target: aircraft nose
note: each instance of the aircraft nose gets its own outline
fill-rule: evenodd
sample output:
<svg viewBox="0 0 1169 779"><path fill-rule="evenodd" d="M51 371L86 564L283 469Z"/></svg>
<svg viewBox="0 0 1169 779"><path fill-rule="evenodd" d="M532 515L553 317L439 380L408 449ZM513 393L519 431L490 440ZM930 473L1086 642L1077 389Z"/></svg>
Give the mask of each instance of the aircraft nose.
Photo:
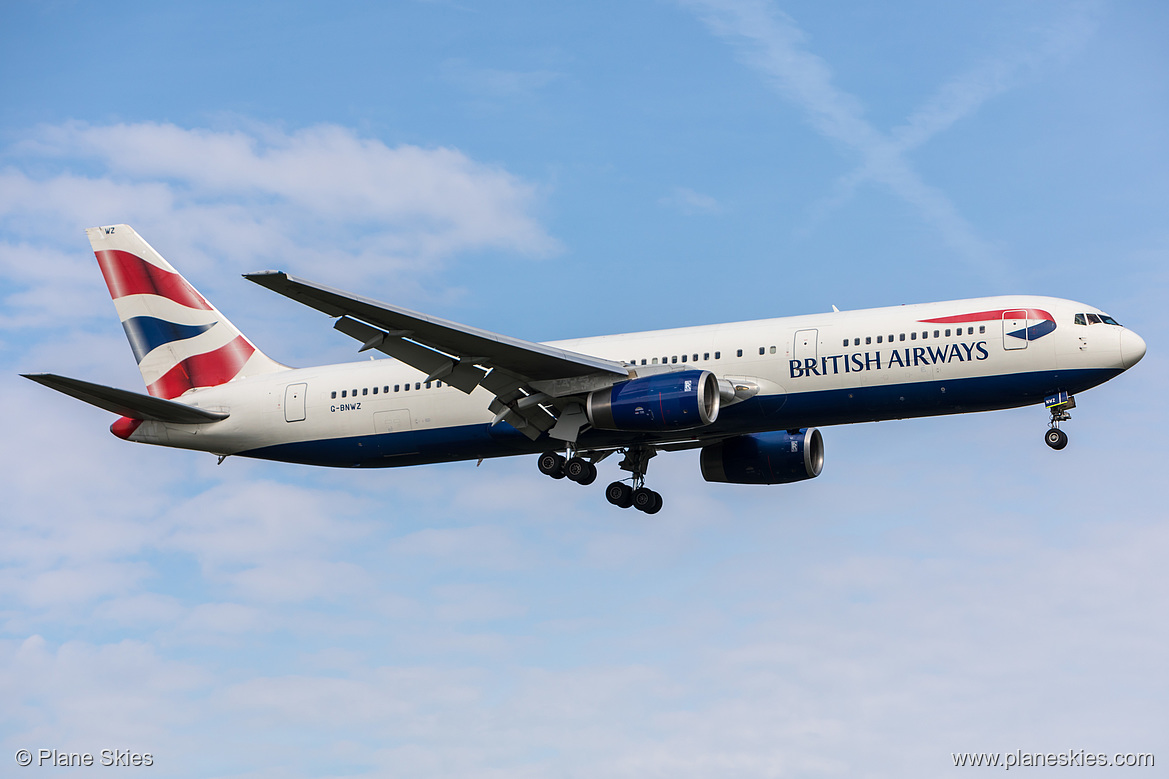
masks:
<svg viewBox="0 0 1169 779"><path fill-rule="evenodd" d="M1127 369L1133 366L1142 359L1146 352L1146 342L1138 334L1126 328L1122 330L1120 340L1122 365Z"/></svg>

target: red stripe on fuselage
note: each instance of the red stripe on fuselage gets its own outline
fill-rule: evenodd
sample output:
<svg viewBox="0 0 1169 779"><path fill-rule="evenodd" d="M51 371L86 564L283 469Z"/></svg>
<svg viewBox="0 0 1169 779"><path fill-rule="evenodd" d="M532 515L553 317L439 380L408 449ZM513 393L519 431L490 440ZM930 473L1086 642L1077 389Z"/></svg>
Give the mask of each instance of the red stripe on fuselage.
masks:
<svg viewBox="0 0 1169 779"><path fill-rule="evenodd" d="M178 274L161 269L128 252L120 250L99 250L95 253L112 298L116 300L127 295L146 294L160 295L187 307L211 311L210 304L184 279Z"/></svg>
<svg viewBox="0 0 1169 779"><path fill-rule="evenodd" d="M243 336L237 336L234 340L219 349L185 359L148 387L149 393L153 396L172 399L193 388L217 386L225 383L236 377L244 365L256 350Z"/></svg>
<svg viewBox="0 0 1169 779"><path fill-rule="evenodd" d="M984 321L994 321L1001 320L1004 314L1020 311L1024 311L1027 319L1041 319L1054 321L1054 317L1049 312L1039 309L1027 309L1015 308L1011 309L994 310L947 317L919 320L924 323L962 323Z"/></svg>

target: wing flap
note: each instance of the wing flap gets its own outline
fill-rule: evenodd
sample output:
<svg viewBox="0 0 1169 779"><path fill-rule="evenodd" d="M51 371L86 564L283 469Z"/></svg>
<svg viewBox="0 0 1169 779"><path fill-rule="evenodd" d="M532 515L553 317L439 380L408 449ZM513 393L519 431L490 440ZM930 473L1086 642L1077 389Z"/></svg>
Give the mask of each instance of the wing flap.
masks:
<svg viewBox="0 0 1169 779"><path fill-rule="evenodd" d="M403 331L390 332L382 330L346 315L335 322L334 328L362 342L362 349L376 349L409 365L427 375L427 381L441 379L466 393L472 392L480 383L486 374L484 370L461 360L406 339Z"/></svg>
<svg viewBox="0 0 1169 779"><path fill-rule="evenodd" d="M228 413L208 411L177 402L62 376L46 374L20 374L28 379L97 407L132 419L158 421L179 424L199 424L217 421L228 418Z"/></svg>

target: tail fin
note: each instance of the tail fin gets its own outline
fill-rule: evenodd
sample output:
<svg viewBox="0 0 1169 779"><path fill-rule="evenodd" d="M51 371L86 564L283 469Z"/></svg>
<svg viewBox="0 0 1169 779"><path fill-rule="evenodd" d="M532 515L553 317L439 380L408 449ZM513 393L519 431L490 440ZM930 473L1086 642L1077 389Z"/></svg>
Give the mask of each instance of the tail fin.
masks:
<svg viewBox="0 0 1169 779"><path fill-rule="evenodd" d="M150 395L166 399L175 398L192 389L220 385L233 380L288 369L265 355L200 294L157 252L127 225L88 228L87 233Z"/></svg>

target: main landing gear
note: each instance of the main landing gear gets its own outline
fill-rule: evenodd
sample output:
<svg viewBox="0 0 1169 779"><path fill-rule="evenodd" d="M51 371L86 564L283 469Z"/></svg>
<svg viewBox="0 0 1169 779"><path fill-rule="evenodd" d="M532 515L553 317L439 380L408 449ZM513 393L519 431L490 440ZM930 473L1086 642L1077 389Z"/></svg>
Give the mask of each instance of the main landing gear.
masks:
<svg viewBox="0 0 1169 779"><path fill-rule="evenodd" d="M541 472L555 479L561 479L567 477L571 480L583 485L593 484L599 473L594 463L582 457L575 455L568 458L556 452L546 452L539 457L538 466Z"/></svg>
<svg viewBox="0 0 1169 779"><path fill-rule="evenodd" d="M1076 407L1074 396L1068 395L1065 391L1046 399L1045 404L1051 415L1049 429L1045 435L1045 443L1054 450L1061 450L1068 445L1068 435L1059 428L1060 423L1069 420L1071 416L1069 410Z"/></svg>
<svg viewBox="0 0 1169 779"><path fill-rule="evenodd" d="M631 479L612 482L606 489L606 498L612 504L622 508L634 507L647 514L655 514L661 509L663 502L661 495L645 486L644 480L648 462L656 453L651 447L635 446L624 450L625 456L618 467L633 473ZM567 478L583 485L592 484L599 475L595 464L612 452L583 456L569 448L566 456L554 451L544 452L537 462L541 472L555 479Z"/></svg>

